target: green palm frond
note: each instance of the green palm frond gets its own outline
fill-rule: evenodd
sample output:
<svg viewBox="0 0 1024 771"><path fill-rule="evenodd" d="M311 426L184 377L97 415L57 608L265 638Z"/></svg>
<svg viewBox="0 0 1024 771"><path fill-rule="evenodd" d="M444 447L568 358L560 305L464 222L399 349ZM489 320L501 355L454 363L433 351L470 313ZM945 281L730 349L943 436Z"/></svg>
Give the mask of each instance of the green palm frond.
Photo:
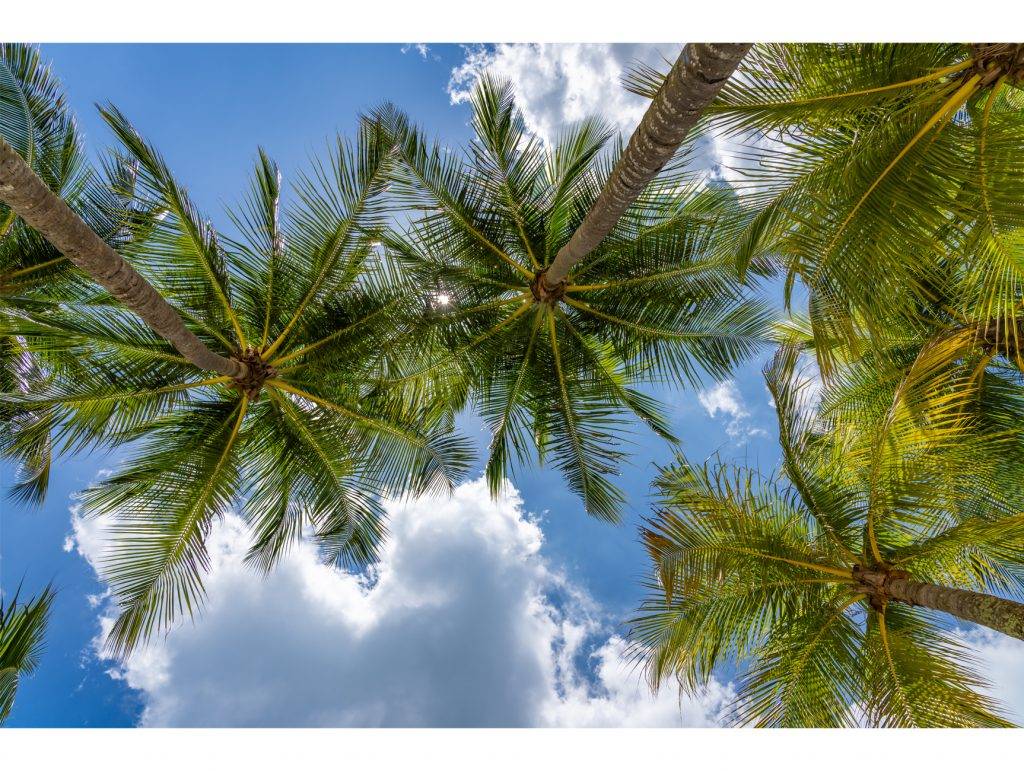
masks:
<svg viewBox="0 0 1024 771"><path fill-rule="evenodd" d="M36 668L43 650L45 632L56 594L49 584L40 594L23 603L19 603L20 587L8 601L0 595L0 725L10 716L21 675L32 673Z"/></svg>
<svg viewBox="0 0 1024 771"><path fill-rule="evenodd" d="M988 684L979 675L970 650L934 625L921 610L890 605L883 613L869 612L865 638L864 709L868 722L881 727L1005 727L1013 725L999 716L995 702L978 692Z"/></svg>
<svg viewBox="0 0 1024 771"><path fill-rule="evenodd" d="M953 332L968 329L1020 367L1022 228L1024 224L1020 146L1024 137L1019 44L764 44L753 48L706 114L706 128L744 144L744 199L756 212L734 245L741 266L760 255L775 254L785 262L791 283L798 276L820 303L819 320L852 336L865 325L873 335L895 324L920 328L923 316ZM635 91L648 95L660 84L661 74L641 67L627 81Z"/></svg>
<svg viewBox="0 0 1024 771"><path fill-rule="evenodd" d="M32 170L102 237L112 244L121 240L119 223L124 214L123 201L105 193L106 181L88 163L80 134L61 86L36 47L19 44L0 44L0 134L26 161ZM90 295L90 290L69 261L4 205L0 203L0 326L4 393L29 394L44 387L48 376L47 363L32 354L24 339L8 332L8 322L16 318L23 303L33 303L44 308ZM38 427L50 424L51 415L3 406L4 425L0 451L14 458L19 468L8 495L23 503L39 506L45 497L51 466L50 440ZM35 434L35 441L19 443L15 449L10 428Z"/></svg>

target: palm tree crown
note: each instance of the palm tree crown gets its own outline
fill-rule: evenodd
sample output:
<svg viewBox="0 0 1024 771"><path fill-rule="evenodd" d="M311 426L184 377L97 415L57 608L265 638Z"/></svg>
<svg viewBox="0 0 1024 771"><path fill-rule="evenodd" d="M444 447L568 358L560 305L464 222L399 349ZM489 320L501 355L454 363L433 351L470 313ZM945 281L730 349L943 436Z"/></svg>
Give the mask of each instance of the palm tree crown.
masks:
<svg viewBox="0 0 1024 771"><path fill-rule="evenodd" d="M204 541L214 516L238 505L254 531L250 561L267 570L295 539L310 531L332 561L359 563L372 559L384 529L378 496L454 484L469 460L465 443L418 405L392 396L379 387L378 361L387 358L388 340L405 332L401 284L373 257L384 214L379 202L391 154L380 127L364 122L354 143L339 139L295 188L296 207L283 213L278 168L261 151L246 204L232 216L239 237L223 238L201 215L159 155L115 108L102 112L123 146L122 156L139 169L132 197L149 217L123 223L141 234L122 245L126 257L174 304L191 329L211 349L248 365L244 381L201 371L125 309L89 297L21 316L14 328L49 373L45 388L11 398L19 408L45 411L46 419L22 426L12 442L16 449L51 434L64 450L134 441L134 449L121 469L83 494L86 513L113 516L111 544L101 568L123 610L107 641L115 652L125 653L183 612L191 613L202 596L202 572L207 562Z"/></svg>
<svg viewBox="0 0 1024 771"><path fill-rule="evenodd" d="M618 470L625 417L631 412L664 438L673 438L656 402L634 387L639 382L662 378L697 383L703 370L718 378L754 349L765 333L769 312L739 285L728 261L712 247L712 233L738 217L729 191L686 184L676 168L657 177L631 205L598 247L553 291L542 282L544 272L591 208L614 164L616 153L601 155L611 135L597 120L584 121L547 147L526 132L509 86L485 77L473 95L474 140L465 158L442 150L391 108L380 111L379 119L393 127L398 156L391 193L402 205L421 212L404 234L392 233L384 239L389 253L421 287L423 311L419 330L400 357L413 363L394 373L388 382L456 411L473 398L493 435L485 473L494 491L516 460L526 460L532 443L541 459L551 456L591 515L614 521L623 497L608 478Z"/></svg>
<svg viewBox="0 0 1024 771"><path fill-rule="evenodd" d="M940 443L921 423L906 399L877 417L860 405L860 425L837 419L828 390L820 413L811 407L794 348L783 348L765 373L778 410L785 479L765 478L744 469L681 462L664 470L657 483L664 505L642 531L658 577L631 630L638 654L646 660L654 684L671 673L687 691L704 686L717 666L728 661L743 662L732 720L766 726L983 726L1005 725L991 701L976 691L982 684L968 650L935 612L909 604L898 590L901 582L927 582L1005 594L1018 600L1024 595L1022 494L993 445L1001 444L971 426L931 424L938 431L950 430L959 440ZM996 597L960 591L990 605L999 605L1024 621L1024 606ZM1004 630L1024 636L1024 623L1012 622Z"/></svg>
<svg viewBox="0 0 1024 771"><path fill-rule="evenodd" d="M734 246L741 266L756 255L775 254L786 263L790 286L797 276L807 285L815 319L823 335L839 334L864 325L875 335L893 326L943 326L953 359L966 338L1022 366L1024 279L1021 256L1024 245L1024 166L1024 45L1020 44L769 44L755 46L706 112L706 128L743 143L744 200L758 211ZM650 94L662 80L659 74L641 67L629 82L636 91Z"/></svg>

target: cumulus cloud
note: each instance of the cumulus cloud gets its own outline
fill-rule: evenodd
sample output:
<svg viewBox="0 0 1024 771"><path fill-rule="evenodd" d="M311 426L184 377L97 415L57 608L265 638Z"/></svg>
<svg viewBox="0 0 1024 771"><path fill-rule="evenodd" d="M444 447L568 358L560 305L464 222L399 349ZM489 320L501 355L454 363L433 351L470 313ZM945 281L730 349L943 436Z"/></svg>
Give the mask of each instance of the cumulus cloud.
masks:
<svg viewBox="0 0 1024 771"><path fill-rule="evenodd" d="M241 563L248 537L240 518L228 515L214 527L209 540L212 568L207 580L208 602L196 623L184 623L110 672L141 692L145 705L141 723L156 726L559 726L605 725L670 726L714 724L732 692L718 683L701 699L680 699L671 687L652 697L619 638L608 634L609 619L582 588L572 583L543 556L541 524L526 513L518 493L510 486L493 502L482 479L461 485L451 498L431 496L388 504L390 537L378 564L360 576L319 564L312 548L304 545L293 551L268 578L257 577ZM74 517L75 545L95 565L102 549L90 522ZM112 624L108 609L101 620L105 632Z"/></svg>
<svg viewBox="0 0 1024 771"><path fill-rule="evenodd" d="M757 435L766 435L764 429L751 426L749 422L750 413L744 404L741 394L734 379L727 379L710 388L701 390L698 394L699 402L711 418L721 416L728 419L726 425L726 433L731 438L737 440Z"/></svg>
<svg viewBox="0 0 1024 771"><path fill-rule="evenodd" d="M468 101L479 77L486 71L511 82L528 129L546 142L552 142L561 131L573 123L591 116L602 116L614 130L628 136L640 121L649 103L647 99L628 92L620 81L631 63L640 62L665 70L678 54L678 44L551 44L530 43L464 46L465 60L452 71L448 90L453 104ZM711 169L719 163L714 140L703 137L697 144L692 162L694 168Z"/></svg>
<svg viewBox="0 0 1024 771"><path fill-rule="evenodd" d="M452 70L448 91L453 104L468 101L477 80L485 71L511 81L528 129L546 142L551 142L561 130L574 122L593 115L602 116L617 131L625 136L630 135L642 117L650 101L625 90L621 78L633 63L640 62L666 72L679 53L679 44L564 44L519 43L464 46L464 61ZM735 138L716 132L708 132L694 143L690 166L695 170L707 170L711 176L729 182L741 197L750 186L750 171L758 166L752 147L763 153L779 147L772 138L751 131Z"/></svg>
<svg viewBox="0 0 1024 771"><path fill-rule="evenodd" d="M563 683L562 696L549 700L543 711L541 724L568 727L638 727L667 726L714 727L724 720L725 707L736 697L732 687L713 680L706 692L700 698L680 698L678 691L668 686L661 688L656 697L652 697L626 650L626 641L614 635L589 657L595 663L596 687L589 682L571 681Z"/></svg>

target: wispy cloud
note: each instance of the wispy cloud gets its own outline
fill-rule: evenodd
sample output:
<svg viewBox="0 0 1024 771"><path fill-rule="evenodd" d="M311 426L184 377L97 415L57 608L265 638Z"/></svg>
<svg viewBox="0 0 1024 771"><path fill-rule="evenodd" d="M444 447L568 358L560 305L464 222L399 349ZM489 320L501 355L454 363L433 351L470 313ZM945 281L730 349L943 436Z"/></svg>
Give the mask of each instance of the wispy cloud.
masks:
<svg viewBox="0 0 1024 771"><path fill-rule="evenodd" d="M768 435L765 430L750 424L750 413L734 380L728 379L718 383L711 388L702 390L698 393L699 402L710 417L715 418L720 416L727 420L725 429L728 436L733 439L740 440L755 436Z"/></svg>
<svg viewBox="0 0 1024 771"><path fill-rule="evenodd" d="M403 46L402 46L400 50L402 54L405 54L412 50L416 51L425 61L427 59L430 49L428 45L424 43L409 43ZM435 61L440 57L434 56Z"/></svg>

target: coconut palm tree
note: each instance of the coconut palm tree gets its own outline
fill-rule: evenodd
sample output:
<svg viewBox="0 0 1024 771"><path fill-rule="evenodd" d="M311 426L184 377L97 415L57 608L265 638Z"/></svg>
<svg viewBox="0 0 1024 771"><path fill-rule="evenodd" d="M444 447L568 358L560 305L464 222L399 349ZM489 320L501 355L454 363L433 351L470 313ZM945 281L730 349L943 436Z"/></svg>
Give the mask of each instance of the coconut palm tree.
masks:
<svg viewBox="0 0 1024 771"><path fill-rule="evenodd" d="M730 261L713 248L716 230L736 227L738 212L730 190L693 183L675 164L643 185L583 261L552 289L545 279L606 198L631 151L602 154L612 134L598 121L588 120L567 131L549 148L527 133L508 84L484 77L473 96L474 141L465 155L451 153L429 140L394 109L384 108L375 117L392 128L398 154L390 193L405 209L421 212L404 232L385 236L387 252L422 289L420 331L408 339L388 384L457 412L472 398L493 434L485 473L494 492L515 462L528 459L534 446L540 459L551 457L592 516L616 520L623 495L609 480L621 461L624 426L631 413L664 438L674 439L657 403L635 385L656 380L698 382L703 372L719 378L757 347L770 316L765 306L737 284Z"/></svg>
<svg viewBox="0 0 1024 771"><path fill-rule="evenodd" d="M790 288L798 277L806 285L818 319L832 330L850 330L859 323L877 333L896 315L901 326L943 327L940 337L954 360L967 341L990 347L1020 368L1024 341L1024 262L1024 162L1019 151L1024 139L1024 44L769 44L755 46L706 112L705 129L747 145L741 153L744 201L758 212L735 242L741 268L755 255L774 254L785 262ZM656 71L638 67L628 83L633 90L653 96L663 79Z"/></svg>
<svg viewBox="0 0 1024 771"><path fill-rule="evenodd" d="M1024 493L1001 457L1000 440L955 417L959 410L933 413L926 431L902 391L879 416L863 407L860 426L834 417L827 388L820 411L809 404L808 386L797 367L796 348L782 348L765 373L779 413L784 478L764 478L749 470L685 461L664 469L657 482L663 505L642 531L658 576L631 629L637 653L645 659L654 684L673 674L685 690L700 690L721 663L742 663L731 720L763 726L1004 726L993 702L977 691L984 684L966 646L949 626L948 620L977 623L1024 640ZM1018 388L1015 408L1024 407Z"/></svg>
<svg viewBox="0 0 1024 771"><path fill-rule="evenodd" d="M408 331L403 308L407 289L373 255L385 213L379 198L387 173L391 148L379 126L364 122L354 143L339 139L295 186L296 205L282 212L280 175L273 161L261 151L246 202L231 214L238 238L224 238L201 215L154 147L143 139L120 112L111 107L101 111L122 146L122 159L138 166L134 192L139 211L156 213L124 224L145 233L145 240L127 239L124 252L150 287L173 304L192 336L215 355L245 364L246 376L211 375L157 334L134 313L108 302L67 302L38 313L26 309L12 325L29 351L47 365L46 387L7 397L16 407L45 412L46 419L15 428L14 448L49 433L62 451L133 443L121 468L83 493L84 512L111 518L110 545L100 569L122 609L107 641L113 653L124 654L184 613L193 613L202 595L202 574L208 562L204 541L215 517L232 507L240 511L254 532L250 562L266 571L295 540L310 533L331 561L360 564L372 559L384 531L379 496L454 484L469 460L465 443L419 405L394 397L379 387L378 362L388 359L389 340Z"/></svg>
<svg viewBox="0 0 1024 771"><path fill-rule="evenodd" d="M8 718L12 710L20 677L25 674L31 674L35 669L43 649L43 638L55 595L53 588L48 586L37 596L19 605L20 588L7 603L0 594L0 725Z"/></svg>

